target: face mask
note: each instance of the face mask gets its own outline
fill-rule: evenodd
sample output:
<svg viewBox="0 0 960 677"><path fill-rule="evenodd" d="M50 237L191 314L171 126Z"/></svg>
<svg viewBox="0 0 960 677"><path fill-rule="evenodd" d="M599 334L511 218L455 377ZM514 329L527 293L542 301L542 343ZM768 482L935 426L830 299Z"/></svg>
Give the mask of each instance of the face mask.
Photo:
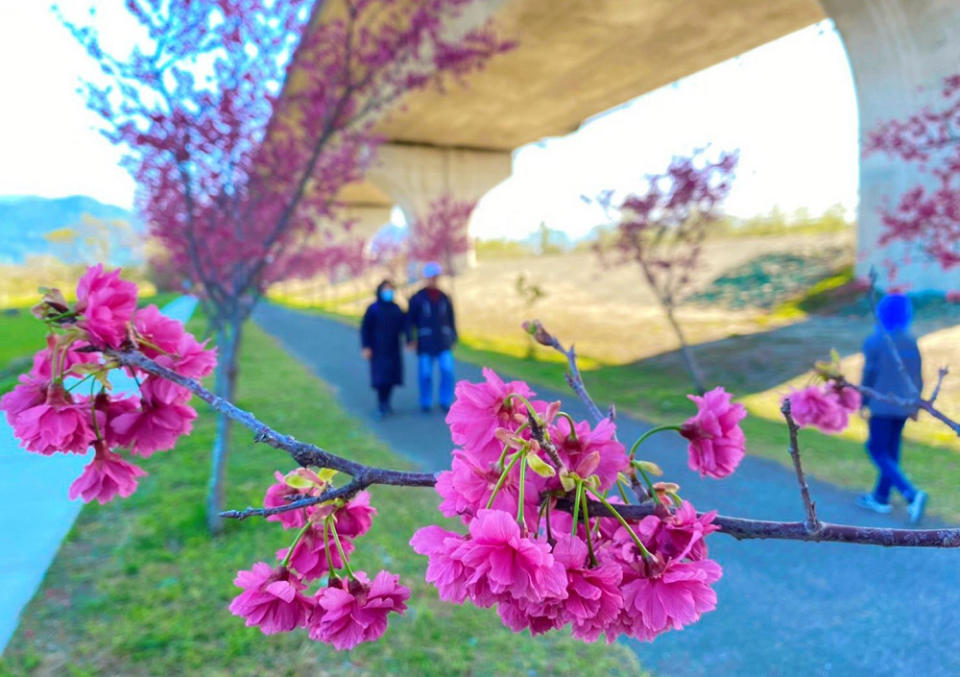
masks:
<svg viewBox="0 0 960 677"><path fill-rule="evenodd" d="M382 300L386 302L391 302L394 298L394 290L389 289L382 290L380 295Z"/></svg>

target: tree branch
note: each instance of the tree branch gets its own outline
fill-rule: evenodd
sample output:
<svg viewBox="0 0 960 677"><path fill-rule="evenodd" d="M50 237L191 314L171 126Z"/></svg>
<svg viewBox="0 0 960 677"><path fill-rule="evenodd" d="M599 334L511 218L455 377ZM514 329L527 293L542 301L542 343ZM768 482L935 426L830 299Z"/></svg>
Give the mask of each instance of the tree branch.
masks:
<svg viewBox="0 0 960 677"><path fill-rule="evenodd" d="M283 506L225 511L221 516L241 520L251 516L267 516L301 508L338 498L347 498L372 485L419 487L433 487L436 481L436 474L393 470L368 466L333 454L321 448L275 431L252 414L213 394L196 381L185 377L159 364L135 350L107 349L105 354L115 359L119 365L131 367L168 380L187 389L219 412L254 431L254 440L287 452L299 465L335 469L351 476L352 480L343 486L329 490L319 496L302 498ZM821 542L825 541L888 546L923 547L960 547L960 529L907 530L841 525L817 522L817 528L806 522L774 522L717 515L714 520L722 532L739 539L783 539ZM628 520L635 521L654 513L657 507L649 503L642 505L625 505L615 506L617 512ZM600 503L590 502L591 515L613 517L612 513ZM569 511L573 508L565 498L557 502L558 508Z"/></svg>
<svg viewBox="0 0 960 677"><path fill-rule="evenodd" d="M567 358L569 369L566 378L568 384L587 408L590 416L595 424L601 422L605 417L599 408L592 399L587 391L579 368L577 363L575 350L573 344L569 349L565 349L556 337L549 333L538 320L523 322L524 329L534 337L536 341L542 345L555 349Z"/></svg>
<svg viewBox="0 0 960 677"><path fill-rule="evenodd" d="M799 428L791 414L791 404L789 398L784 398L781 406L781 410L787 425L789 433L789 452L792 459L807 518L806 525L811 532L819 531L820 523L816 515L815 504L811 498L800 457L798 438Z"/></svg>

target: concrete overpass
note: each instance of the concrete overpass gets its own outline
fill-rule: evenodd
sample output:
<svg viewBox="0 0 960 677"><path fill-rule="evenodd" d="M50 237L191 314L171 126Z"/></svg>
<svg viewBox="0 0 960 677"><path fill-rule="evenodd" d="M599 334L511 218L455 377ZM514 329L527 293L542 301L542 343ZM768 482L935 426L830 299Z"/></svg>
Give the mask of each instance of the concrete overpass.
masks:
<svg viewBox="0 0 960 677"><path fill-rule="evenodd" d="M936 92L941 78L960 69L960 49L953 38L960 33L960 0L596 0L484 0L464 19L467 25L493 19L503 35L518 40L518 48L494 60L484 71L470 78L467 88L453 88L447 93L419 92L404 102L405 109L380 125L388 141L364 183L348 187L344 194L363 233L387 221L390 208L397 203L409 217L422 212L432 199L446 192L463 199L477 199L510 175L512 150L526 143L575 131L585 119L656 88L828 17L833 19L846 46L856 86L861 128L920 109L934 95L918 91L926 86ZM901 248L882 250L876 242L880 229L877 208L885 198L894 198L921 179L916 168L873 156L860 164L859 272L887 258L903 259ZM960 289L960 272L950 278L940 270L916 263L903 273L919 288Z"/></svg>

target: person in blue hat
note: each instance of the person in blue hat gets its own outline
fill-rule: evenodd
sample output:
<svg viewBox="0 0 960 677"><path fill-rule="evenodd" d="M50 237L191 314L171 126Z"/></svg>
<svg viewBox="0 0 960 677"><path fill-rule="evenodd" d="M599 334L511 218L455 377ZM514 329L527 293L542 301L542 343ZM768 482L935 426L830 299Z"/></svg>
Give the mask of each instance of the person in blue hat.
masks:
<svg viewBox="0 0 960 677"><path fill-rule="evenodd" d="M433 380L434 364L438 364L440 377L438 399L441 407L445 412L454 401L454 365L452 349L457 340L457 333L453 306L449 298L438 286L438 279L444 270L439 263L431 261L423 265L424 287L410 298L407 318L416 337L411 345L415 346L418 357L419 401L423 413L429 413L433 405Z"/></svg>
<svg viewBox="0 0 960 677"><path fill-rule="evenodd" d="M376 300L366 310L361 325L361 339L362 355L370 362L371 386L377 392L378 404L377 413L381 419L393 413L391 402L391 395L394 387L403 384L403 362L402 349L403 337L410 341L410 333L405 313L395 301L395 292L392 282L385 278L376 289Z"/></svg>
<svg viewBox="0 0 960 677"><path fill-rule="evenodd" d="M865 360L861 384L881 394L894 396L903 400L914 400L922 390L921 359L916 339L909 332L912 316L910 300L902 294L887 294L877 305L878 325L862 346ZM863 395L864 417L869 410L869 435L866 448L879 473L878 481L873 491L858 497L858 505L882 514L891 512L890 497L892 488L898 490L907 502L911 522L920 521L928 495L912 485L902 471L899 464L902 432L907 418L916 419L917 408L905 407L882 398ZM910 379L910 384L901 372L884 333L889 334Z"/></svg>

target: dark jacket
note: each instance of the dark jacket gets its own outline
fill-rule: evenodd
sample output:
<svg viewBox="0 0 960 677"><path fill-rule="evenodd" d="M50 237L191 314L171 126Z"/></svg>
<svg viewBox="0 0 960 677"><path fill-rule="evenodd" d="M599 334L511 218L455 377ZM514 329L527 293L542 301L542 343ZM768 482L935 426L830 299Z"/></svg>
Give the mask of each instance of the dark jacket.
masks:
<svg viewBox="0 0 960 677"><path fill-rule="evenodd" d="M449 297L443 292L438 290L433 300L428 288L419 290L410 300L408 314L410 324L416 333L418 354L437 355L453 346L457 339L454 310Z"/></svg>
<svg viewBox="0 0 960 677"><path fill-rule="evenodd" d="M369 306L364 315L361 326L361 347L371 349L372 353L370 363L372 387L391 385L402 385L403 377L402 338L411 339L405 313L396 303L379 300Z"/></svg>
<svg viewBox="0 0 960 677"><path fill-rule="evenodd" d="M899 371L886 339L879 328L865 340L863 347L865 361L861 384L871 388L882 394L889 394L906 399L911 399L915 394L911 390ZM889 332L909 376L915 385L918 392L922 391L921 359L915 338L905 328ZM872 417L905 418L914 412L888 402L863 396L863 405L869 407Z"/></svg>

